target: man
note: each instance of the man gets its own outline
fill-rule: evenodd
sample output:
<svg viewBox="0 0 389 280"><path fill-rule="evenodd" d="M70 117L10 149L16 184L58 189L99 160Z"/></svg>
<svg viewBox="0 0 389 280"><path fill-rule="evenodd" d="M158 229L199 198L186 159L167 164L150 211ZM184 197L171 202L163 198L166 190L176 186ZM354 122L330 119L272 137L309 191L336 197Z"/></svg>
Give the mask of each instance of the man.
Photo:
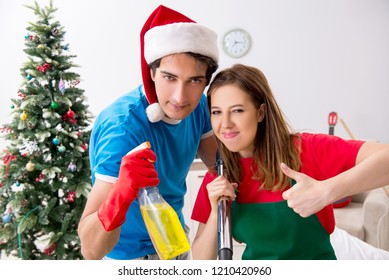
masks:
<svg viewBox="0 0 389 280"><path fill-rule="evenodd" d="M183 226L185 226L182 211L186 189L185 179L196 152L209 168L213 168L216 151L216 144L210 123L204 90L218 66L218 50L216 33L208 28L175 11L160 5L149 17L141 31L141 61L143 84L129 93L121 97L100 113L95 122L90 141L90 155L93 187L81 218L78 230L82 246L82 253L86 259L155 259L157 256L141 216L137 196L139 188L158 185L161 195L175 209ZM131 150L146 140L151 143L151 149L145 149L126 155ZM189 258L187 253L176 258L181 259Z"/></svg>

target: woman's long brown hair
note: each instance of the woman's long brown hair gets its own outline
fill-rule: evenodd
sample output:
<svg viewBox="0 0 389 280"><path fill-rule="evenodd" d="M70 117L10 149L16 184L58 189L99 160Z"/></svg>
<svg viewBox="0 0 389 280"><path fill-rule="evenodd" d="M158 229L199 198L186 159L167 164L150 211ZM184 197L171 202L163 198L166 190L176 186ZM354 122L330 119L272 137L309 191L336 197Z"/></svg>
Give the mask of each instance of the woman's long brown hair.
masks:
<svg viewBox="0 0 389 280"><path fill-rule="evenodd" d="M260 105L264 103L265 109L265 117L263 121L258 123L258 128L255 140L255 146L253 154L253 158L257 166L257 170L252 170L255 178L262 182L261 188L275 191L282 190L290 184L290 179L281 172L280 165L282 161L295 170L300 170L301 161L300 163L299 139L298 134L292 134L289 125L284 116L275 99L264 74L257 68L240 64L236 64L230 68L225 69L217 74L211 83L207 92L209 110L211 107L213 91L223 86L232 84L238 87L249 95L256 108L259 109ZM225 145L217 138L220 153L224 162L225 172L224 174L229 181L239 183L242 178L242 171L240 163L240 157L238 153L229 151Z"/></svg>

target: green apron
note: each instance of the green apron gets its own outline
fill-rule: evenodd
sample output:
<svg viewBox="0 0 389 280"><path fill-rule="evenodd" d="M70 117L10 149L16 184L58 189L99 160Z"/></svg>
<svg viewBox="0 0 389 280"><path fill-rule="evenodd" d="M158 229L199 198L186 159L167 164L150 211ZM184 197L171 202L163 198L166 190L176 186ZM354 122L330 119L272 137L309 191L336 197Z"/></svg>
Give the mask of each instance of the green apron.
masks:
<svg viewBox="0 0 389 280"><path fill-rule="evenodd" d="M330 242L330 237L328 233L321 224L316 215L312 215L307 218L302 218L291 209L288 206L286 201L271 203L260 203L240 204L234 201L231 206L231 215L232 233L235 240L246 243L246 248L241 259L253 260L254 259L263 259L267 260L282 259L308 260L319 259L335 260L336 256Z"/></svg>

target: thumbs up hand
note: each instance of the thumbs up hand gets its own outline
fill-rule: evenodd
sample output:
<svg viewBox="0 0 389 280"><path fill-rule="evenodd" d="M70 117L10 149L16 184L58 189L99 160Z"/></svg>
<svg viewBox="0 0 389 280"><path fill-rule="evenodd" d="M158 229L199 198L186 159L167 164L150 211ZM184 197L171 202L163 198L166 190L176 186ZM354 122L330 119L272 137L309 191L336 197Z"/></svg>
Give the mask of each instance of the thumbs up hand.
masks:
<svg viewBox="0 0 389 280"><path fill-rule="evenodd" d="M318 181L310 177L303 173L298 172L290 168L285 164L281 162L281 169L285 175L292 179L296 180L296 184L288 190L284 192L282 196L287 202L289 207L291 208L302 217L308 217L313 214L325 207L328 204L326 200L328 189L324 185L323 181Z"/></svg>

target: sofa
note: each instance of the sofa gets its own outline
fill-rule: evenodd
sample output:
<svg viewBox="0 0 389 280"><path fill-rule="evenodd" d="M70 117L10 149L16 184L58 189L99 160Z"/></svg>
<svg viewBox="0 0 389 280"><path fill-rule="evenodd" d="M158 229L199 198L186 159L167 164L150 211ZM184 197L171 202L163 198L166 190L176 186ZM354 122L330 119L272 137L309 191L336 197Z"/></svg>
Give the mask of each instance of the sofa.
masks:
<svg viewBox="0 0 389 280"><path fill-rule="evenodd" d="M360 239L373 246L384 250L389 251L389 186L383 187L359 194L353 196L351 202L345 206L340 208L334 208L335 218L337 227L346 231L350 234Z"/></svg>

